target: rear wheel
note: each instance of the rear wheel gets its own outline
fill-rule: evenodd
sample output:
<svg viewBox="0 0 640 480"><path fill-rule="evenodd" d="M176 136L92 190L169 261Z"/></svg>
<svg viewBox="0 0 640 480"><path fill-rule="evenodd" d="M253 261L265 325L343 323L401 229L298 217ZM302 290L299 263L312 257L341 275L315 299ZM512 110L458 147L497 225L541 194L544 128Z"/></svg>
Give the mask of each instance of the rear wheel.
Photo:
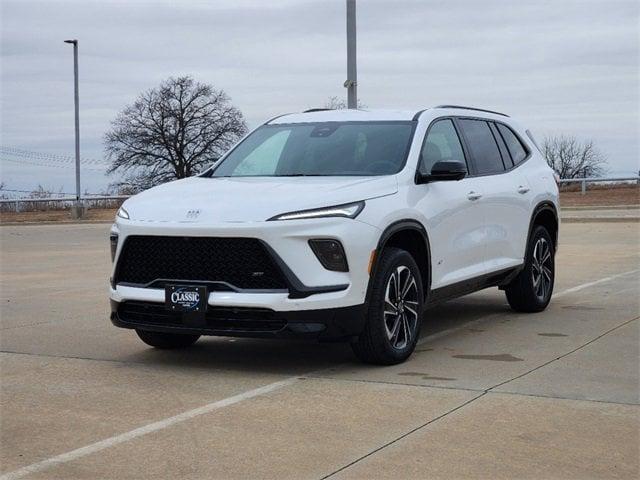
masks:
<svg viewBox="0 0 640 480"><path fill-rule="evenodd" d="M199 339L200 335L183 334L179 334L149 331L136 329L136 333L142 341L148 345L161 349L176 349L188 347L193 344Z"/></svg>
<svg viewBox="0 0 640 480"><path fill-rule="evenodd" d="M357 357L367 363L388 365L400 363L410 356L416 345L420 329L424 295L420 272L412 256L406 251L394 247L383 250L373 282L366 324L364 330L352 347Z"/></svg>
<svg viewBox="0 0 640 480"><path fill-rule="evenodd" d="M534 228L529 241L524 268L519 274L505 289L507 299L512 309L521 312L539 312L545 309L549 303L552 295L555 276L555 255L554 246L550 235L545 227L539 225Z"/></svg>

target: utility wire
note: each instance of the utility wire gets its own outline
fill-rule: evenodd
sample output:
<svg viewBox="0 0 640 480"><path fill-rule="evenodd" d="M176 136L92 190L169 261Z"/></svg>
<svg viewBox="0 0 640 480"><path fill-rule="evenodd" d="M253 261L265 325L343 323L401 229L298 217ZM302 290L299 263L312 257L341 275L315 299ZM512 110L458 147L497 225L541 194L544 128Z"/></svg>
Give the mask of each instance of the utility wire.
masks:
<svg viewBox="0 0 640 480"><path fill-rule="evenodd" d="M7 162L24 165L38 166L42 167L53 168L69 169L74 167L75 165L71 163L66 164L54 163L48 163L41 161L34 161L22 159L15 159L3 157L1 152L0 155L0 161ZM98 171L104 171L109 167L106 165L102 166L96 165L84 165L83 169L87 170Z"/></svg>
<svg viewBox="0 0 640 480"><path fill-rule="evenodd" d="M0 153L8 155L31 159L43 160L48 162L75 163L75 158L68 155L64 155L40 152L22 149L4 145L6 146L0 146ZM85 158L81 158L81 164L91 164L108 166L109 162L105 159Z"/></svg>

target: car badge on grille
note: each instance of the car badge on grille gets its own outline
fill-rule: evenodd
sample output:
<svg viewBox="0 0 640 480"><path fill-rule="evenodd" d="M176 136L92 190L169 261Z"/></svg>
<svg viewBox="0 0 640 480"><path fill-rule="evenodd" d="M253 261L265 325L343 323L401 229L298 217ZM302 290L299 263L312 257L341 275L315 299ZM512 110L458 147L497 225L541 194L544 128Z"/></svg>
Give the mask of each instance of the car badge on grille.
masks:
<svg viewBox="0 0 640 480"><path fill-rule="evenodd" d="M200 209L193 209L187 211L186 216L187 219L195 219L200 215L201 211Z"/></svg>

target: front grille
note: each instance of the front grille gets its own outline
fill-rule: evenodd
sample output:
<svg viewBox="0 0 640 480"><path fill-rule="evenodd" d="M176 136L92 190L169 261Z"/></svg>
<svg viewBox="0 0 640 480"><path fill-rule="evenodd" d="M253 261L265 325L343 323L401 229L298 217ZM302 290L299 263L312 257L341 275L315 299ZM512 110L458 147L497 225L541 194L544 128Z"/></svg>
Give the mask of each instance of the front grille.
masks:
<svg viewBox="0 0 640 480"><path fill-rule="evenodd" d="M258 239L241 238L149 236L128 236L125 241L117 265L115 283L122 283L160 287L165 281L218 282L224 282L238 289L287 289L287 284L283 275L264 245Z"/></svg>
<svg viewBox="0 0 640 480"><path fill-rule="evenodd" d="M277 318L276 312L264 309L235 309L209 306L206 313L206 330L225 332L275 332L283 329L286 325L287 321ZM144 302L129 301L119 305L117 313L119 318L124 321L142 325L157 326L184 326L181 314L166 309L164 305Z"/></svg>

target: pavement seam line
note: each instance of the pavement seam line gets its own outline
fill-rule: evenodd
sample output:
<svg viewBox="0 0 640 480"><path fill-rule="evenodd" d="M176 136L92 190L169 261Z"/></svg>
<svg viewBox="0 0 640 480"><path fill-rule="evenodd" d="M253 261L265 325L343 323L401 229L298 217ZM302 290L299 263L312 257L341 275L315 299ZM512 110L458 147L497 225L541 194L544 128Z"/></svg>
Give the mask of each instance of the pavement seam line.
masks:
<svg viewBox="0 0 640 480"><path fill-rule="evenodd" d="M630 406L635 407L639 406L640 404L634 403L601 400L578 398L564 397L560 397L548 395L515 392L503 391L488 391L487 393L491 395L505 395L518 396L538 398L558 400L563 400L583 402L612 405Z"/></svg>
<svg viewBox="0 0 640 480"><path fill-rule="evenodd" d="M487 393L496 395L503 394L517 396L563 400L587 402L629 406L638 406L638 404L633 403L599 400L578 398L564 397L536 394L505 391L491 391L487 390L462 387L447 386L427 384L423 384L403 383L387 381L382 381L359 379L344 378L324 376L305 376L304 378L315 380L328 380L340 382L346 382L363 383L395 386L445 390L451 390L465 392Z"/></svg>
<svg viewBox="0 0 640 480"><path fill-rule="evenodd" d="M91 444L32 464L0 476L0 480L15 480L31 474L45 470L60 464L66 463L77 459L154 432L234 404L269 393L290 385L298 381L300 377L292 377L281 381L276 382L223 399L208 404L170 417Z"/></svg>
<svg viewBox="0 0 640 480"><path fill-rule="evenodd" d="M327 380L343 382L364 383L384 385L398 386L422 388L431 388L445 390L452 390L481 393L486 393L485 389L477 389L462 387L447 386L410 383L362 379L342 378L329 376L310 375L303 377L316 380Z"/></svg>
<svg viewBox="0 0 640 480"><path fill-rule="evenodd" d="M148 363L137 361L128 361L112 359L96 358L76 356L62 355L48 354L42 353L22 352L7 350L0 350L0 353L4 354L21 355L38 357L49 358L76 360L99 362L117 363L127 365L148 365Z"/></svg>
<svg viewBox="0 0 640 480"><path fill-rule="evenodd" d="M568 352L565 353L534 368L517 376L488 388L485 392L489 392L501 386L528 375L557 361L572 354L581 349L590 345L608 334L633 322L640 319L640 317L635 317L608 330L585 343Z"/></svg>
<svg viewBox="0 0 640 480"><path fill-rule="evenodd" d="M483 391L478 395L449 410L438 416L418 426L396 438L391 440L360 457L332 472L320 478L320 480L324 480L333 476L374 454L403 439L421 429L431 424L468 405L487 394L488 393Z"/></svg>

